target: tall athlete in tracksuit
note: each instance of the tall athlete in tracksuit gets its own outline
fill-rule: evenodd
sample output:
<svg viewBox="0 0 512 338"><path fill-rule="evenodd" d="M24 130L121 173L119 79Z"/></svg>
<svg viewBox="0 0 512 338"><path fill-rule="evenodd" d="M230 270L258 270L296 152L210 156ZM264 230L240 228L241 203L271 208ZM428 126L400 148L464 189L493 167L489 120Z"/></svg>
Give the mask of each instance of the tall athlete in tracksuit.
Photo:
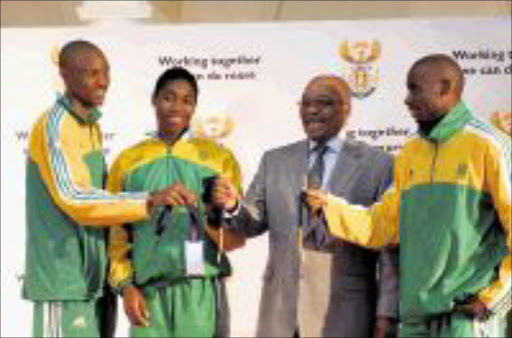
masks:
<svg viewBox="0 0 512 338"><path fill-rule="evenodd" d="M350 205L344 200L316 191L308 192L308 201L313 208L323 206L332 234L372 248L400 242L400 337L455 337L504 336L505 315L511 308L511 144L507 136L475 117L460 99L463 87L462 71L455 61L444 55L431 55L417 61L410 70L407 83L409 92L406 102L420 128L419 134L409 139L395 161L395 178L393 187L384 194L380 202L369 208Z"/></svg>
<svg viewBox="0 0 512 338"><path fill-rule="evenodd" d="M104 318L105 303L101 302L106 283L106 236L105 227L150 218L152 205L168 203L166 190L148 196L148 192L111 195L102 189L106 174L101 132L98 122L101 114L97 107L102 104L109 82L109 65L104 55L98 47L87 41L78 40L67 43L62 49L59 60L60 73L66 85L66 93L59 96L53 106L38 119L31 131L26 171L26 263L23 287L23 297L34 303L33 336L38 337L93 337L113 335L113 331L101 333L105 325L113 329L112 320Z"/></svg>

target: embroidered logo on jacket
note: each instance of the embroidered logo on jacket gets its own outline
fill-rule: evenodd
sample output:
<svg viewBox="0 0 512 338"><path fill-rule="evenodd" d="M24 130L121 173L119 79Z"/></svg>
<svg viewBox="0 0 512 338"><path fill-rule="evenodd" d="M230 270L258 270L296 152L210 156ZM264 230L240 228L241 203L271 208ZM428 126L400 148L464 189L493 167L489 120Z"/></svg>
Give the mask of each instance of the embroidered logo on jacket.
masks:
<svg viewBox="0 0 512 338"><path fill-rule="evenodd" d="M468 171L468 166L466 163L462 163L458 165L456 171L456 177L459 178L465 177Z"/></svg>
<svg viewBox="0 0 512 338"><path fill-rule="evenodd" d="M86 322L84 316L80 316L76 318L75 318L72 323L72 326L76 328L85 328L86 326Z"/></svg>

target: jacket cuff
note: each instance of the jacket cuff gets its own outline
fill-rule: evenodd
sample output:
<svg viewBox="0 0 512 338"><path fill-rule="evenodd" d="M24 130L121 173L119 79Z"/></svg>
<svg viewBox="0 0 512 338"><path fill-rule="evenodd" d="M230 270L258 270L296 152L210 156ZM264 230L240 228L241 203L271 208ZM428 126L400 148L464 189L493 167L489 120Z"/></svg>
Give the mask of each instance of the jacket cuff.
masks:
<svg viewBox="0 0 512 338"><path fill-rule="evenodd" d="M123 281L116 286L112 288L117 295L122 296L123 290L126 287L131 286L135 286L135 285L132 279L127 279Z"/></svg>

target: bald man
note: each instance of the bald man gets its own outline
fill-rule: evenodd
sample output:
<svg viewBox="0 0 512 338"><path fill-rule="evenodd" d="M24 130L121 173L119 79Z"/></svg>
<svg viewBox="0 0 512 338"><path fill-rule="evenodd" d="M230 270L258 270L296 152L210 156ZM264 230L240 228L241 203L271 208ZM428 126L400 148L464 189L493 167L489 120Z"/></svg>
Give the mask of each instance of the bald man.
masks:
<svg viewBox="0 0 512 338"><path fill-rule="evenodd" d="M33 337L93 337L113 335L113 318L104 322L107 307L103 301L106 282L106 268L105 227L129 223L152 217L153 206L171 204L170 188L150 193L140 193L110 194L102 190L105 173L105 161L103 156L102 137L98 121L101 114L98 108L103 102L109 83L109 64L103 52L89 41L78 40L69 42L63 47L59 57L60 73L66 87L64 95L59 94L53 106L38 118L31 131L26 173L26 262L22 296L34 303Z"/></svg>
<svg viewBox="0 0 512 338"><path fill-rule="evenodd" d="M257 335L263 337L371 337L374 331L380 338L391 331L397 316L397 254L395 249L382 253L345 243L330 236L322 219L306 210L301 198L301 192L306 184L317 185L335 195L343 196L355 203L366 205L372 204L388 186L392 178L392 159L390 155L378 151L362 143L342 139L338 135L350 115L351 107L350 89L343 79L333 76L317 76L307 84L299 104L300 114L307 139L268 151L264 154L257 172L244 199L240 199L235 188L223 179L218 180L214 193L214 201L221 207L234 214L229 225L243 230L250 237L269 232L269 257L265 273ZM380 276L377 280L377 269Z"/></svg>
<svg viewBox="0 0 512 338"><path fill-rule="evenodd" d="M405 102L418 125L419 133L407 142L395 160L395 177L393 186L385 193L379 203L368 208L350 205L354 202L317 190L309 190L307 199L313 209L323 208L331 232L336 236L367 247L379 247L400 242L400 337L504 337L504 318L510 309L511 299L511 144L506 135L474 116L461 99L464 83L463 74L458 64L449 55L428 55L414 63L408 74L407 81L408 95Z"/></svg>

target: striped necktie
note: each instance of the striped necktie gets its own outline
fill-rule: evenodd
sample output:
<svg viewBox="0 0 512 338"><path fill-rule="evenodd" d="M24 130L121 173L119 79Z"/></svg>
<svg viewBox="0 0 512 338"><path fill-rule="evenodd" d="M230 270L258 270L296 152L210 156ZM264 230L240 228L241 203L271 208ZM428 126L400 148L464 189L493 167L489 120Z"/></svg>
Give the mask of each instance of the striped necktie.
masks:
<svg viewBox="0 0 512 338"><path fill-rule="evenodd" d="M321 250L327 243L329 237L327 228L323 218L319 215L314 215L310 212L308 212L308 220L303 233L303 245L305 248L309 248L317 250ZM313 164L308 172L307 179L307 183L308 189L321 189L323 180L324 166L324 156L329 148L326 144L318 144L312 151L317 153Z"/></svg>

